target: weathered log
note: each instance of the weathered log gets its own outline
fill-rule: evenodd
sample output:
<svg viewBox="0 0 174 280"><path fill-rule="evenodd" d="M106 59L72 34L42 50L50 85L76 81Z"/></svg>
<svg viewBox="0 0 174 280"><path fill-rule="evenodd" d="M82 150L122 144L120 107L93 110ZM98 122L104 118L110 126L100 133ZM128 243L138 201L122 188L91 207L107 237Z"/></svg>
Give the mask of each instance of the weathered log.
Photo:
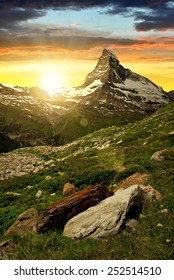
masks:
<svg viewBox="0 0 174 280"><path fill-rule="evenodd" d="M47 208L44 212L40 217L37 223L36 228L37 233L48 229L57 227L62 229L67 222L69 220L73 217L89 208L89 207L94 206L104 199L114 194L113 193L113 192L109 190L105 187L98 185L97 186L91 187L86 188L79 192L75 193L55 202Z"/></svg>

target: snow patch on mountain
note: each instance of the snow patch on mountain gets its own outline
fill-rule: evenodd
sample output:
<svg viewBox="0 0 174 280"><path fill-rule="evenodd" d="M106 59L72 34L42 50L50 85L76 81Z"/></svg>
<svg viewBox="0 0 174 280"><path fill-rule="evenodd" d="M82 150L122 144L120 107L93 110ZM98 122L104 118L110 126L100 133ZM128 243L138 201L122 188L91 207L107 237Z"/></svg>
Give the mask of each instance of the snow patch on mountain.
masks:
<svg viewBox="0 0 174 280"><path fill-rule="evenodd" d="M98 80L94 80L90 85L85 87L86 88L73 88L69 91L68 95L71 96L86 96L92 93L97 89L102 87L103 83L99 80L101 79L96 79Z"/></svg>

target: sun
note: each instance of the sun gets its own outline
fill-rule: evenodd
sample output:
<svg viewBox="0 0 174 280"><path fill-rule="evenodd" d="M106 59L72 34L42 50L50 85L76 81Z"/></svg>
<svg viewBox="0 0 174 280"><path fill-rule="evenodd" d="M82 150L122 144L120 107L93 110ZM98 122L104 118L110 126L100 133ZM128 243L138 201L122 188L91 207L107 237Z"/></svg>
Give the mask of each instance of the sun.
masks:
<svg viewBox="0 0 174 280"><path fill-rule="evenodd" d="M39 86L43 89L48 92L49 96L53 97L55 92L57 92L60 88L64 86L63 81L64 83L64 80L62 76L58 73L54 71L49 71L42 73L39 82Z"/></svg>

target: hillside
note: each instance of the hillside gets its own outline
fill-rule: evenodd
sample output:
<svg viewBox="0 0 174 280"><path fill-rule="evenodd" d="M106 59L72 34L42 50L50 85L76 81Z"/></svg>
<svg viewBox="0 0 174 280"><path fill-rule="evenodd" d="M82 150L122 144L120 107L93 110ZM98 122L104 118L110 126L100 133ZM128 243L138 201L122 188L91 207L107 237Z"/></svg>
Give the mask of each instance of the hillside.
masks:
<svg viewBox="0 0 174 280"><path fill-rule="evenodd" d="M31 207L35 207L40 213L53 202L63 197L62 192L63 187L66 182L71 182L80 190L90 185L98 183L111 189L115 189L125 179L132 174L139 172L150 175L149 184L162 194L162 200L152 202L148 208L144 208L143 213L139 218L140 228L135 232L125 230L116 236L105 238L101 240L94 240L89 238L82 240L74 240L63 237L60 229L36 235L31 234L25 237L12 236L6 251L9 259L174 259L174 236L173 232L174 202L174 105L173 101L149 117L134 123L119 127L114 126L94 132L66 145L58 147L44 146L21 148L9 153L0 155L1 166L0 197L1 201L0 228L2 234L11 226L18 215ZM153 153L163 150L163 156L161 160L151 160ZM38 190L42 190L43 196L39 198L35 196ZM21 163L22 173L16 168ZM1 241L5 240L5 237L1 236Z"/></svg>

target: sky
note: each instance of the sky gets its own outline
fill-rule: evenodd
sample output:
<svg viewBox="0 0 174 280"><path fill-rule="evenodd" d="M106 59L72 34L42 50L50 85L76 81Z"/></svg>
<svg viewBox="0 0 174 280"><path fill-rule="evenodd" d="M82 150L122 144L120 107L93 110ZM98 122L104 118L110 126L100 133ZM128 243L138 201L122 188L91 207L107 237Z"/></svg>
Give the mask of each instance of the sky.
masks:
<svg viewBox="0 0 174 280"><path fill-rule="evenodd" d="M129 69L150 79L157 84L163 87L165 91L174 90L174 1L162 0L136 0L132 1L128 0L69 0L0 0L0 83L6 83L23 86L38 86L48 90L52 88L79 86L83 83L87 74L93 70L104 48L112 50L117 56L124 67Z"/></svg>

